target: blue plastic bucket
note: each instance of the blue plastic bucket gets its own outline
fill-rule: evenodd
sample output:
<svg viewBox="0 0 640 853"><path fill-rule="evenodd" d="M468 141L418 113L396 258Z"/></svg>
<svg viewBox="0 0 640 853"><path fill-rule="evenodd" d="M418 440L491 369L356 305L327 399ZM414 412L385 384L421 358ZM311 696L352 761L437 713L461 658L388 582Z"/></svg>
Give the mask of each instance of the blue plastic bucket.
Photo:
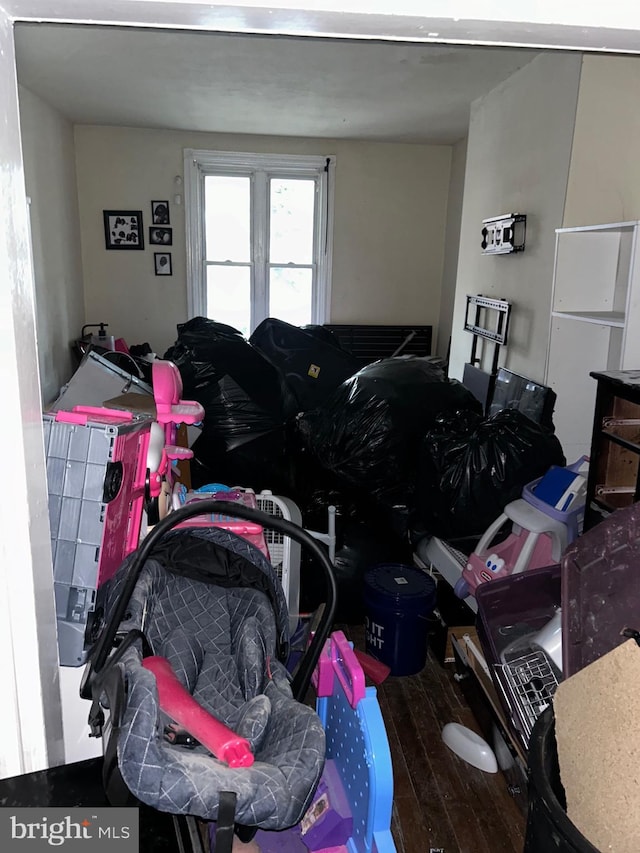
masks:
<svg viewBox="0 0 640 853"><path fill-rule="evenodd" d="M419 672L425 667L427 652L428 618L436 605L436 583L429 575L414 567L400 564L382 564L371 567L364 575L364 597L366 632L366 653L390 667L392 675L411 675Z"/></svg>

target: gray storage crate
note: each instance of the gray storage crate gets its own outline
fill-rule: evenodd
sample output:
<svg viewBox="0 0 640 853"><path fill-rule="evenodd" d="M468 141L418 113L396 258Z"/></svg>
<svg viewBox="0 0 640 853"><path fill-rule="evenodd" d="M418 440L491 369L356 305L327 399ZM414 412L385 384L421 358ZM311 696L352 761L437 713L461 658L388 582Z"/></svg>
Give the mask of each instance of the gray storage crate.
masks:
<svg viewBox="0 0 640 853"><path fill-rule="evenodd" d="M115 410L109 418L92 417L83 424L58 421L53 413L43 415L49 503L49 512L60 664L78 667L85 662L98 588L113 574L124 558L137 544L143 507L146 476L146 457L151 418L139 417L126 421Z"/></svg>

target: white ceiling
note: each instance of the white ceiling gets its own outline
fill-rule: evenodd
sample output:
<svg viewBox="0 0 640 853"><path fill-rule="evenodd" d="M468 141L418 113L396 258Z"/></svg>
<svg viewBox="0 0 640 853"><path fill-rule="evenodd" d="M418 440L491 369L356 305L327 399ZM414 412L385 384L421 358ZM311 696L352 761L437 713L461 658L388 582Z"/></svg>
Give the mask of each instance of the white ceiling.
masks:
<svg viewBox="0 0 640 853"><path fill-rule="evenodd" d="M345 138L378 141L450 144L466 136L470 103L533 59L537 53L527 49L474 47L263 36L229 35L215 33L39 24L16 24L15 33L18 81L76 123L100 124L265 135Z"/></svg>

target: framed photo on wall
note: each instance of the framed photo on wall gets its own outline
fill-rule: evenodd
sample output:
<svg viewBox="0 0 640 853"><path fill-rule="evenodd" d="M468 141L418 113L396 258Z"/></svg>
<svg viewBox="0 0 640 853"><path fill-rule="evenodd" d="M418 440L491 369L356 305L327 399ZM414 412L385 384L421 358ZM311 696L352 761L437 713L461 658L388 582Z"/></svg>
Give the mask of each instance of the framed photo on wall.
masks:
<svg viewBox="0 0 640 853"><path fill-rule="evenodd" d="M169 204L166 200L161 201L157 200L155 201L151 201L152 217L152 224L155 225L164 226L169 225L170 221Z"/></svg>
<svg viewBox="0 0 640 853"><path fill-rule="evenodd" d="M144 237L142 215L142 211L103 210L103 214L106 249L129 250L144 250Z"/></svg>
<svg viewBox="0 0 640 853"><path fill-rule="evenodd" d="M172 245L172 228L168 227L161 227L151 226L149 229L149 242L153 245Z"/></svg>
<svg viewBox="0 0 640 853"><path fill-rule="evenodd" d="M172 260L171 253L154 253L154 267L156 276L172 276Z"/></svg>

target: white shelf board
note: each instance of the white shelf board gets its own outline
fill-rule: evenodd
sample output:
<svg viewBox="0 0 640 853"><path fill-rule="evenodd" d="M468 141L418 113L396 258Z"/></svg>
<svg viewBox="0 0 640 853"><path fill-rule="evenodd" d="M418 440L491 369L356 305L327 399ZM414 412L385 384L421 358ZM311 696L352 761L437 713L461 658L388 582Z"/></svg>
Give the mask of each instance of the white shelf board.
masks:
<svg viewBox="0 0 640 853"><path fill-rule="evenodd" d="M557 318L572 319L579 321L601 325L605 325L618 328L624 328L625 322L625 316L624 312L608 311L573 311L569 312L563 311L553 311L552 316Z"/></svg>
<svg viewBox="0 0 640 853"><path fill-rule="evenodd" d="M640 224L640 220L632 220L613 223L606 223L594 225L556 228L555 230L556 234L577 234L587 232L606 232L626 230L633 230Z"/></svg>

